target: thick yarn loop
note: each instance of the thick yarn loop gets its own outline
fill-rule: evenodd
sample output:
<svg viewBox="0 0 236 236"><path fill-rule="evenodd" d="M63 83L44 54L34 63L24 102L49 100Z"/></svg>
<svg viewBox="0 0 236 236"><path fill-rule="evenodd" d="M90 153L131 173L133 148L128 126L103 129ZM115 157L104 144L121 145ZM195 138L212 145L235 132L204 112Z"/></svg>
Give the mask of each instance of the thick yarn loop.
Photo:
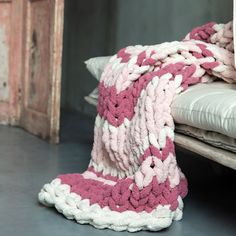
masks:
<svg viewBox="0 0 236 236"><path fill-rule="evenodd" d="M50 183L45 185L39 194L39 201L48 206L53 206L69 219L73 219L82 224L89 223L98 228L108 228L118 231L127 230L132 232L140 230L149 230L156 231L170 226L173 220L181 220L183 205L182 199L187 195L187 181L177 164L174 145L174 123L170 108L173 98L193 84L204 82L210 82L218 78L234 84L236 76L233 59L234 55L232 27L232 22L225 24L217 24L212 22L194 29L180 42L172 42L149 46L130 46L122 49L111 58L102 75L99 87L98 113L95 123L92 156L88 170L81 174L70 174L60 175Z"/></svg>

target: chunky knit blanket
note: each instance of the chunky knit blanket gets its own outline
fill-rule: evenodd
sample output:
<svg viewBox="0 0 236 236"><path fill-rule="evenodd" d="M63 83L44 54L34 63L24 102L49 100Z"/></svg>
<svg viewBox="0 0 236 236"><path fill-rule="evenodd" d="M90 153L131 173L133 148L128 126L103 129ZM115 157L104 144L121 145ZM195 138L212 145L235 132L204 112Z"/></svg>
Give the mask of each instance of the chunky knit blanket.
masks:
<svg viewBox="0 0 236 236"><path fill-rule="evenodd" d="M170 107L173 98L191 85L202 82L208 82L217 77L231 83L236 81L236 73L233 60L232 23L224 24L209 23L194 29L180 42L175 41L151 46L130 46L122 49L111 58L103 73L99 86L98 114L95 121L94 142L91 161L87 170L81 174L68 174L60 175L50 183L44 185L39 195L39 201L47 206L53 206L69 219L73 219L82 224L89 223L100 229L109 228L118 231L127 230L132 232L140 230L149 230L156 231L170 226L173 220L180 220L182 216L183 204L182 199L187 195L187 181L177 164L176 160L174 142L174 125Z"/></svg>

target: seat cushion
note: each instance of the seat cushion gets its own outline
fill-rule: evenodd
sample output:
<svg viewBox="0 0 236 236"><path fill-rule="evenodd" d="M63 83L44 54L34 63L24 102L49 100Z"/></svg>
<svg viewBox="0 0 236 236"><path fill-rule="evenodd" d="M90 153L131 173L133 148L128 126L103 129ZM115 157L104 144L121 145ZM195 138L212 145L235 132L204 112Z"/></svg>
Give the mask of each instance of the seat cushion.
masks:
<svg viewBox="0 0 236 236"><path fill-rule="evenodd" d="M213 131L226 135L230 137L236 138L236 84L228 84L224 82L214 82L209 84L198 84L191 87L180 95L177 95L172 104L172 114L176 123L183 124L206 130Z"/></svg>
<svg viewBox="0 0 236 236"><path fill-rule="evenodd" d="M202 141L203 142L222 149L231 151L232 152L236 153L236 139L213 131L211 131L200 129L190 126L176 123L175 129L175 133L178 133L183 134L187 136L190 136Z"/></svg>

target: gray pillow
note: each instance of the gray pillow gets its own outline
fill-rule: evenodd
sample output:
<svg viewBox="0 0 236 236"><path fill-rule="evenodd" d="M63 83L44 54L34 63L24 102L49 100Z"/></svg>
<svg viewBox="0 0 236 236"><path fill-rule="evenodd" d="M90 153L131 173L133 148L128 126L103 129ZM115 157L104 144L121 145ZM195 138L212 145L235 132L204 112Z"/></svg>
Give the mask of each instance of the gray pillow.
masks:
<svg viewBox="0 0 236 236"><path fill-rule="evenodd" d="M91 74L99 81L101 77L101 75L105 67L109 60L110 60L111 56L104 56L102 57L97 57L91 58L85 61L86 67ZM98 97L98 88L96 87L91 93L84 97L85 100L90 104L95 106L97 105Z"/></svg>
<svg viewBox="0 0 236 236"><path fill-rule="evenodd" d="M110 60L111 56L105 56L101 57L97 57L91 58L85 61L86 66L89 72L99 81L102 73L105 67L109 60Z"/></svg>

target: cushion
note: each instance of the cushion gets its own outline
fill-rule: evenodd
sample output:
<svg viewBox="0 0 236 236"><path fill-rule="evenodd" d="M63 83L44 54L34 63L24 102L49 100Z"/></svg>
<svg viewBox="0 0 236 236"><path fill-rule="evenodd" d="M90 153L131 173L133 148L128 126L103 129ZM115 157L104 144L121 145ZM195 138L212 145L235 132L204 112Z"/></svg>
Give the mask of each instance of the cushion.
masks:
<svg viewBox="0 0 236 236"><path fill-rule="evenodd" d="M236 153L236 139L232 138L227 136L213 131L209 131L201 129L196 128L191 126L180 124L176 124L175 128L175 132L178 133L193 137L198 139L213 146L234 152Z"/></svg>
<svg viewBox="0 0 236 236"><path fill-rule="evenodd" d="M210 131L214 131L228 136L236 139L236 84L228 84L224 82L214 82L209 84L198 84L191 87L180 95L176 96L171 106L172 110L172 114L176 123L189 125L197 128Z"/></svg>
<svg viewBox="0 0 236 236"><path fill-rule="evenodd" d="M190 87L189 89L177 96L175 98L171 106L172 110L172 114L176 123L183 124L194 127L200 129L217 132L236 139L236 84L229 84L222 81L216 81L209 84L198 84ZM110 57L98 57L90 59L86 62L88 70L99 80L102 72L104 68ZM96 89L88 97L93 97L93 103L91 104L96 104L97 95L98 93Z"/></svg>
<svg viewBox="0 0 236 236"><path fill-rule="evenodd" d="M105 56L101 57L97 57L91 58L85 61L86 66L89 72L98 80L99 80L106 64L107 64L110 58L110 56Z"/></svg>

